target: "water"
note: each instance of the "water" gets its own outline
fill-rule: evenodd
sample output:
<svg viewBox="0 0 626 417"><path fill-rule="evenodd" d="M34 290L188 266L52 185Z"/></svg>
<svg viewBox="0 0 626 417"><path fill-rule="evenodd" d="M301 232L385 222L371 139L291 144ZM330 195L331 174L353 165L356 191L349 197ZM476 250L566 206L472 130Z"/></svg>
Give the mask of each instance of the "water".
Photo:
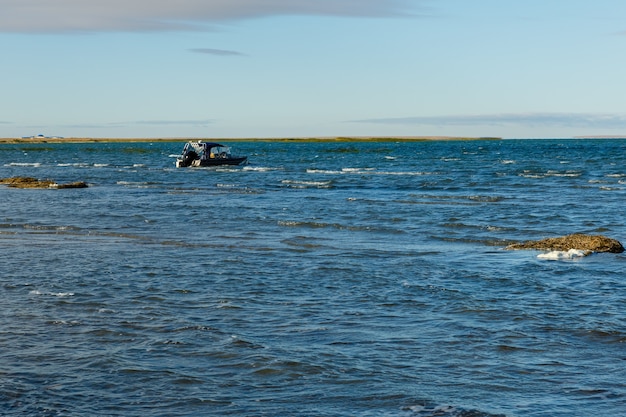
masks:
<svg viewBox="0 0 626 417"><path fill-rule="evenodd" d="M508 243L580 232L607 235L625 243L626 140L509 140L491 141L394 143L235 143L235 152L249 155L250 165L235 168L175 169L173 161L182 143L0 144L0 177L31 176L65 182L88 181L88 189L34 190L0 188L0 414L48 416L100 415L105 416L388 416L395 417L592 416L626 416L626 254L604 254L556 260L539 258L540 252L502 250Z"/></svg>

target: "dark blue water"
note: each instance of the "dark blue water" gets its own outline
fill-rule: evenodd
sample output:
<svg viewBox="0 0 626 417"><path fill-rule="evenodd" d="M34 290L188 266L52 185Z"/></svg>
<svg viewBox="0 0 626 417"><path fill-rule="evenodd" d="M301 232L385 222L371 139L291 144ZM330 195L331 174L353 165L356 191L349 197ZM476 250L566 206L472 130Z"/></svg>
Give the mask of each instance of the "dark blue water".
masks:
<svg viewBox="0 0 626 417"><path fill-rule="evenodd" d="M48 416L227 416L390 416L394 417L583 416L626 416L626 254L604 254L554 261L539 258L540 252L502 250L508 243L580 232L606 235L626 242L626 140L509 140L495 141L392 143L234 143L235 152L249 155L250 165L234 168L174 169L174 157L182 148L182 143L0 144L0 177L30 176L63 182L88 181L88 189L36 190L0 188L0 414Z"/></svg>

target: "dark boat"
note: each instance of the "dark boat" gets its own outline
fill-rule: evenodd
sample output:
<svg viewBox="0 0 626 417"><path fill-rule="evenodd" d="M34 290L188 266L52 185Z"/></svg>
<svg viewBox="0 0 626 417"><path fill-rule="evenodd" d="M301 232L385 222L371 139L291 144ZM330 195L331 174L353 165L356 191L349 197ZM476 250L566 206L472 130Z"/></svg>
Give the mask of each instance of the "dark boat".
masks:
<svg viewBox="0 0 626 417"><path fill-rule="evenodd" d="M186 143L182 152L176 161L176 167L205 167L225 165L239 165L247 162L247 156L233 156L230 151L229 147L218 143L197 141L191 141Z"/></svg>

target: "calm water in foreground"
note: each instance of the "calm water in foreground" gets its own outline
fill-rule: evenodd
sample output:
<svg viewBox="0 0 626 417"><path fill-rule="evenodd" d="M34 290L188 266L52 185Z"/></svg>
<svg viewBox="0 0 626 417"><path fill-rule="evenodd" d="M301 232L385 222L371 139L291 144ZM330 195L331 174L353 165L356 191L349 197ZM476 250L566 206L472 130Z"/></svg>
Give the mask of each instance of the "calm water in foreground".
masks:
<svg viewBox="0 0 626 417"><path fill-rule="evenodd" d="M600 254L556 261L538 258L539 251L503 251L507 243L579 232L606 235L626 243L626 140L510 140L496 141L395 143L235 143L235 152L249 155L250 165L235 168L176 169L173 162L183 143L0 144L0 177L30 176L63 182L88 181L88 189L34 190L0 188L0 414L46 416L388 416L392 417L595 416L626 416L626 254Z"/></svg>

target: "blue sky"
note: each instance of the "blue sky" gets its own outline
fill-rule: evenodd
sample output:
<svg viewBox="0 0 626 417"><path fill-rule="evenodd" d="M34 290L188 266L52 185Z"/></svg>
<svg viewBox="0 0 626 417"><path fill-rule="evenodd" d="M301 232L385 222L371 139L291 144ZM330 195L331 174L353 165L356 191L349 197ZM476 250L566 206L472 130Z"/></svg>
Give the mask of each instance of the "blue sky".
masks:
<svg viewBox="0 0 626 417"><path fill-rule="evenodd" d="M42 135L71 137L294 137L325 136L495 136L508 138L567 137L591 135L626 135L626 3L622 0L101 0L0 0L0 29L2 96L0 103L0 137Z"/></svg>

